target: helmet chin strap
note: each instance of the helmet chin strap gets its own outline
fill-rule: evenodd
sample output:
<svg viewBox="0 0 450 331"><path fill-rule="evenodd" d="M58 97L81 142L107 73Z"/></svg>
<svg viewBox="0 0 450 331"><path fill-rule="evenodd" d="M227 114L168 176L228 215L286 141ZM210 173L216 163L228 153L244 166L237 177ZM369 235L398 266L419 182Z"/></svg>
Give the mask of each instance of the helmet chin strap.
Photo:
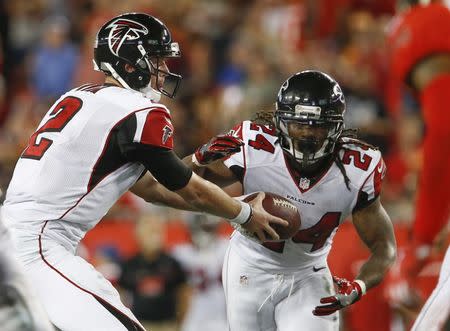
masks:
<svg viewBox="0 0 450 331"><path fill-rule="evenodd" d="M142 57L145 62L150 73L150 80L149 84L145 87L139 90L146 98L150 99L155 102L159 102L161 98L161 92L151 87L151 69L152 67L146 55L146 52L142 45L138 45L137 47L140 52L142 55Z"/></svg>
<svg viewBox="0 0 450 331"><path fill-rule="evenodd" d="M144 96L145 97L155 102L159 102L161 98L161 93L152 88L149 82L149 85L139 90Z"/></svg>
<svg viewBox="0 0 450 331"><path fill-rule="evenodd" d="M159 102L161 98L161 93L157 91L151 87L149 82L149 86L142 88L138 91L143 94L143 96L155 102ZM111 74L115 80L116 79L124 88L135 91L137 90L132 89L120 76L109 63L103 61L102 65L104 65Z"/></svg>
<svg viewBox="0 0 450 331"><path fill-rule="evenodd" d="M114 69L111 64L110 64L106 62L102 62L102 64L101 65L106 67L109 72L110 72L114 79L116 79L124 88L128 89L133 90L120 76Z"/></svg>
<svg viewBox="0 0 450 331"><path fill-rule="evenodd" d="M289 136L285 135L284 140L286 141L288 149L286 149L293 157L302 167L307 167L312 166L316 164L325 157L328 155L323 155L318 157L314 157L318 153L326 148L326 139L323 143L322 146L318 151L314 152L309 152L307 151L303 152L299 150L295 147L294 141ZM312 158L309 157L312 156Z"/></svg>

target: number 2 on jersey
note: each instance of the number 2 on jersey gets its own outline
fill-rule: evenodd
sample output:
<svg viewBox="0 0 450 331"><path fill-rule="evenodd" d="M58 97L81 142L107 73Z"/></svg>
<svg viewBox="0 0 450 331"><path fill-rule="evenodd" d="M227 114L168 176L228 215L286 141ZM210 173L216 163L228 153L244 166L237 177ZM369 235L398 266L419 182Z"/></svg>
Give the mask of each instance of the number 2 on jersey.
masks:
<svg viewBox="0 0 450 331"><path fill-rule="evenodd" d="M367 171L369 167L372 160L372 159L373 158L366 154L363 154L359 151L346 149L344 152L342 159L342 163L348 165L352 160L355 167L356 167L365 171Z"/></svg>
<svg viewBox="0 0 450 331"><path fill-rule="evenodd" d="M69 96L59 102L50 113L50 117L30 138L27 146L21 156L21 158L26 158L40 160L47 150L52 145L53 141L47 138L42 138L37 142L39 135L46 132L59 132L63 130L66 125L81 108L83 103L81 99Z"/></svg>

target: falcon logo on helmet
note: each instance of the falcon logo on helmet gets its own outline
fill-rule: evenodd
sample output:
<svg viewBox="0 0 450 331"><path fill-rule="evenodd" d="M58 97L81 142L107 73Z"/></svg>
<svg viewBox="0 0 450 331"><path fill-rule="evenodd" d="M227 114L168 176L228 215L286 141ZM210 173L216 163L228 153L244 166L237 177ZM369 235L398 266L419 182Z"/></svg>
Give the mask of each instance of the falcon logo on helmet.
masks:
<svg viewBox="0 0 450 331"><path fill-rule="evenodd" d="M140 38L141 35L148 35L148 29L141 24L132 20L120 18L110 24L107 28L111 28L109 35L108 42L109 47L112 53L117 56L122 45L126 40L134 40Z"/></svg>
<svg viewBox="0 0 450 331"><path fill-rule="evenodd" d="M342 102L346 102L345 101L344 95L339 85L334 85L333 88L333 93L332 98L336 98L334 99L338 100Z"/></svg>
<svg viewBox="0 0 450 331"><path fill-rule="evenodd" d="M94 49L94 66L95 70L101 71L117 80L124 88L131 89L141 92L144 96L156 102L160 99L163 94L170 98L174 97L181 81L181 76L170 72L165 62L167 58L177 57L181 55L178 43L172 41L170 32L163 22L153 16L143 13L125 13L112 19L104 24L97 33ZM127 64L132 66L135 70L130 71L125 68Z"/></svg>

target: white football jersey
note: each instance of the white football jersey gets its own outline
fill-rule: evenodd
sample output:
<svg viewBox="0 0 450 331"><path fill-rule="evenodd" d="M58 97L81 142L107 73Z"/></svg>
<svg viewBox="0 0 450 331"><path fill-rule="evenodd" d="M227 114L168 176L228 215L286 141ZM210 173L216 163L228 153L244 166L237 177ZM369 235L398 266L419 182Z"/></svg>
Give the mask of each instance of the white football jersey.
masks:
<svg viewBox="0 0 450 331"><path fill-rule="evenodd" d="M35 233L41 230L43 222L49 221L45 232L58 232L57 238L69 241L72 246L77 244L88 230L92 228L107 212L120 196L125 192L143 175L145 168L141 163L127 161L120 149L117 132L121 130L129 130L130 143L160 146L171 149L173 145L173 130L169 112L165 106L154 103L138 92L109 85L98 85L86 84L61 96L43 118L17 163L7 192L3 210L3 215L9 227ZM123 123L132 123L124 127Z"/></svg>
<svg viewBox="0 0 450 331"><path fill-rule="evenodd" d="M348 190L343 175L334 162L318 181L311 183L308 178L303 178L290 168L273 129L247 121L232 130L246 142L241 152L233 155L224 162L227 167L237 166L243 169L243 181L244 195L259 191L271 192L283 196L297 206L301 217L301 227L296 235L290 240L260 244L237 231L232 234L232 243L241 257L254 264L268 269L279 270L280 268L295 269L314 266L319 268L326 265L326 259L339 224L345 220L353 210L374 199L379 195L385 171L385 167L380 151L366 148L356 144L346 144L339 154L350 182Z"/></svg>

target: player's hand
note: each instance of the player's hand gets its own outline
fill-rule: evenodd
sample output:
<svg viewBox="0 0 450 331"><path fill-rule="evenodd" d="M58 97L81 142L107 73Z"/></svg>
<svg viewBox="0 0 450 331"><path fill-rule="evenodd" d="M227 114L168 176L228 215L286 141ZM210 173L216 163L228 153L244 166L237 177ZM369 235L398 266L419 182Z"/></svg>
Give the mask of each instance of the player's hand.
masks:
<svg viewBox="0 0 450 331"><path fill-rule="evenodd" d="M284 226L288 226L290 224L288 222L282 219L272 215L264 210L262 203L265 196L264 192L259 192L255 198L249 202L253 210L253 214L248 222L242 225L243 228L249 232L255 234L262 243L268 240L280 240L279 236L275 230L270 226L270 223L276 223L280 224Z"/></svg>
<svg viewBox="0 0 450 331"><path fill-rule="evenodd" d="M235 136L227 134L222 134L211 138L209 142L203 145L196 150L193 156L193 160L195 164L199 166L203 166L211 163L215 161L229 156L240 151L244 143L241 139Z"/></svg>
<svg viewBox="0 0 450 331"><path fill-rule="evenodd" d="M316 306L316 307L313 311L313 315L320 316L329 315L341 309L354 303L360 299L365 293L365 284L361 281L349 281L342 278L338 278L333 276L333 280L337 287L337 291L336 295L323 298L320 299L320 303L325 305Z"/></svg>

